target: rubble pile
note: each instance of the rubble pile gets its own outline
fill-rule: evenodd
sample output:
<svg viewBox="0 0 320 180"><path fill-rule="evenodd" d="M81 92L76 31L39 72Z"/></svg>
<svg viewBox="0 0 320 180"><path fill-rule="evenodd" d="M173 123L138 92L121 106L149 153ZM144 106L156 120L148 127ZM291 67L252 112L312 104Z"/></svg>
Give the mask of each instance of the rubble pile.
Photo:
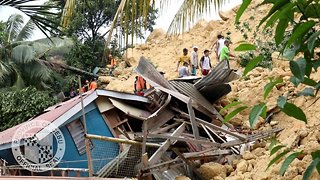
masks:
<svg viewBox="0 0 320 180"><path fill-rule="evenodd" d="M312 159L310 152L320 149L320 131L318 130L320 125L319 109L320 101L318 100L319 96L313 97L298 96L298 93L306 87L300 85L296 87L289 81L291 74L288 62L281 59L275 54L273 57L273 70L256 68L248 74L247 78L242 78L230 82L231 92L215 103L214 107L218 110L235 100L241 101L246 106L251 107L263 101L263 88L269 81L268 77L278 78L282 78L283 82L275 87L268 96L267 105L269 113L272 112L270 123L261 118L257 124L253 128L254 132L266 131L278 127L284 129L276 135L280 143L292 148L294 152L303 150L305 155L294 160L283 177L278 175L282 163L284 159L282 159L266 171L267 164L271 160L268 141L261 141L249 146L248 151L242 152L242 155L238 157L226 157L228 162L220 162L226 171L225 179L233 180L252 179L256 180L265 179L301 179L304 171L310 163ZM178 76L175 71L176 65L176 59L181 53L180 51L185 47L189 49L194 45L199 46L199 53L205 49L209 49L214 42L217 34L221 33L231 32L230 36L233 42L231 49L235 48L239 42L244 40L240 32L235 29L234 25L235 13L235 9L223 14L226 21L222 21L200 22L187 32L181 35L168 38L163 30L155 30L149 37L146 43L142 45L138 45L133 49L128 50L127 58L129 59L133 67L137 66L141 56L145 56L152 61L158 71L165 71L165 79L174 79ZM284 95L288 95L289 101L295 104L305 112L308 120L307 124L286 115L277 109L277 98ZM255 1L252 6L247 9L243 16L242 20L249 23L253 28L259 22L258 20L269 10L268 6L255 7L261 1ZM132 92L135 72L131 72L128 79L118 79L111 81L107 88L127 92ZM233 118L230 122L234 127L238 127L242 132L253 132L249 125L248 116L251 108L249 108ZM222 167L217 165L218 161L210 163L206 163L199 168L199 173L208 179L220 179L225 176L210 174L215 172L215 167ZM320 72L312 72L312 78L319 80ZM234 60L231 64L232 69L239 69L238 63ZM312 175L311 179L320 179L320 177L315 170ZM213 66L217 65L214 55L212 55ZM249 35L248 42L252 41L253 36ZM255 20L251 20L253 15ZM229 112L225 112L223 116Z"/></svg>

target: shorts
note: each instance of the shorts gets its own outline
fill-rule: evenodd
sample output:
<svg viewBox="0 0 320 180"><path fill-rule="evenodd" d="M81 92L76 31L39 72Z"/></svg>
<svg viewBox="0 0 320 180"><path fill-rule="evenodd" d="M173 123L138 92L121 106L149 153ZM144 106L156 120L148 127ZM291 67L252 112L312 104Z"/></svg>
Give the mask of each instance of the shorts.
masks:
<svg viewBox="0 0 320 180"><path fill-rule="evenodd" d="M203 69L202 71L202 75L207 75L208 74L210 70L208 69Z"/></svg>

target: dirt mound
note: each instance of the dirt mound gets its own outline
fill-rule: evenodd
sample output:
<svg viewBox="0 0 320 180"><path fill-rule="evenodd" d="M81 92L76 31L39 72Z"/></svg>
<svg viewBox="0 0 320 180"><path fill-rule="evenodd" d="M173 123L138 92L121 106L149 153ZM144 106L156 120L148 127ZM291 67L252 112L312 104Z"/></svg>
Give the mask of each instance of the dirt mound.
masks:
<svg viewBox="0 0 320 180"><path fill-rule="evenodd" d="M311 97L297 96L300 91L304 89L304 85L296 87L289 81L291 73L287 61L280 60L275 56L272 70L260 68L256 68L248 74L248 78L236 80L231 83L232 91L223 101L227 103L236 99L249 107L253 106L263 101L263 88L269 82L268 77L283 78L283 83L272 90L268 97L267 104L268 110L276 110L277 100L278 96L288 95L289 101L294 103L304 111L308 120L307 124L290 117L281 112L276 111L271 118L271 123L265 123L263 119L260 119L258 124L254 125L256 130L265 130L269 129L273 126L284 128L278 135L277 139L282 143L293 149L293 151L304 151L304 156L299 159L294 160L283 177L279 176L279 171L284 159L277 162L270 168L266 170L268 163L273 157L271 157L268 149L269 143L254 147L243 155L241 160L236 160L230 165L223 166L216 163L208 163L203 165L199 170L208 179L218 179L237 180L252 179L257 180L266 179L302 179L303 172L310 163L312 159L310 153L315 150L320 149L320 130L319 111L320 101L315 100L320 97ZM147 42L127 51L127 57L134 68L142 55L151 60L159 72L164 70L166 79L172 79L177 77L176 66L177 58L182 52L182 48L187 48L191 51L192 46L197 45L199 48L200 56L205 49L210 49L215 40L218 33L224 33L231 32L230 36L233 43L231 49L235 48L239 42L244 40L240 32L236 31L234 23L235 10L222 13L227 21L213 21L207 22L201 21L189 31L178 36L167 38L163 30L155 30L148 38ZM135 74L133 67L123 75L121 70L120 74L116 80L112 80L107 87L109 89L128 92L133 92L133 85ZM249 21L252 28L259 22L258 20L269 10L269 6L264 6L254 7L261 1L255 1L253 6L249 7L243 16L243 21ZM231 122L245 129L249 129L248 115L251 108L249 108L236 116ZM315 170L312 175L311 179L320 179L318 174ZM232 67L238 69L240 65L235 61L231 62ZM320 72L313 72L313 77L319 80ZM217 62L215 56L212 54L211 58L214 66ZM249 34L249 42L253 36Z"/></svg>

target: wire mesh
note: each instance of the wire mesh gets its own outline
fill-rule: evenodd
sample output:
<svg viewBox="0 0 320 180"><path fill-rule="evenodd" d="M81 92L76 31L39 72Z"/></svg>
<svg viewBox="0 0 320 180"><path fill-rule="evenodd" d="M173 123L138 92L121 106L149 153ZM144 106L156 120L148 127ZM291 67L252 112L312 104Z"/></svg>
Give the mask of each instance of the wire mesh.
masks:
<svg viewBox="0 0 320 180"><path fill-rule="evenodd" d="M97 147L97 153L91 153L91 160L95 174L99 177L113 177L118 178L131 177L135 177L138 172L138 166L141 161L141 146L130 146L125 144L117 143L111 143L115 144L119 147L114 149L114 146L106 145L101 146ZM95 140L94 144L98 143L105 144L106 141L99 140Z"/></svg>

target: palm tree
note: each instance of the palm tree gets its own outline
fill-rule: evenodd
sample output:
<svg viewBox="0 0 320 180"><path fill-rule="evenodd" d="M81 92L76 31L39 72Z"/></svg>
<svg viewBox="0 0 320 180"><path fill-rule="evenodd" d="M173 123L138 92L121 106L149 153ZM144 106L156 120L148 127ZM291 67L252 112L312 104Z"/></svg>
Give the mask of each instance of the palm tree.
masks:
<svg viewBox="0 0 320 180"><path fill-rule="evenodd" d="M0 7L4 7L7 6L15 8L19 10L25 14L30 17L30 18L39 29L48 37L48 30L49 32L53 29L57 30L58 25L53 21L47 18L46 19L46 15L50 15L56 17L54 18L59 18L59 14L58 12L52 10L59 8L58 6L50 5L32 5L29 3L33 3L39 1L37 0L1 0L0 3ZM53 0L56 1L64 1L62 0Z"/></svg>
<svg viewBox="0 0 320 180"><path fill-rule="evenodd" d="M186 28L190 27L194 24L201 18L203 14L211 12L211 8L218 10L220 9L222 4L226 2L226 0L184 0L178 11L175 15L173 19L167 32L168 35L176 34L184 31ZM126 29L130 28L134 29L136 25L140 24L135 20L137 19L145 23L147 22L149 7L155 5L155 0L146 0L142 1L134 0L121 0L121 2L114 19L111 27L109 35L107 39L107 44L109 44L112 36L112 32L115 27L120 23L122 27ZM161 3L160 7L162 11L170 9L170 4L171 0L157 0ZM130 22L134 22L132 26L128 26ZM126 33L126 40L128 37L128 33ZM129 9L132 8L132 11ZM125 31L128 32L128 30Z"/></svg>
<svg viewBox="0 0 320 180"><path fill-rule="evenodd" d="M32 85L41 88L47 87L46 86L45 82L49 81L51 77L52 62L43 59L44 55L48 56L65 55L68 51L69 47L73 46L73 41L70 39L51 38L51 39L46 38L34 41L25 41L30 38L35 27L31 19L24 25L23 17L17 13L10 16L5 24L4 35L2 38L0 62L0 84L7 86L14 86L21 88L27 85Z"/></svg>

